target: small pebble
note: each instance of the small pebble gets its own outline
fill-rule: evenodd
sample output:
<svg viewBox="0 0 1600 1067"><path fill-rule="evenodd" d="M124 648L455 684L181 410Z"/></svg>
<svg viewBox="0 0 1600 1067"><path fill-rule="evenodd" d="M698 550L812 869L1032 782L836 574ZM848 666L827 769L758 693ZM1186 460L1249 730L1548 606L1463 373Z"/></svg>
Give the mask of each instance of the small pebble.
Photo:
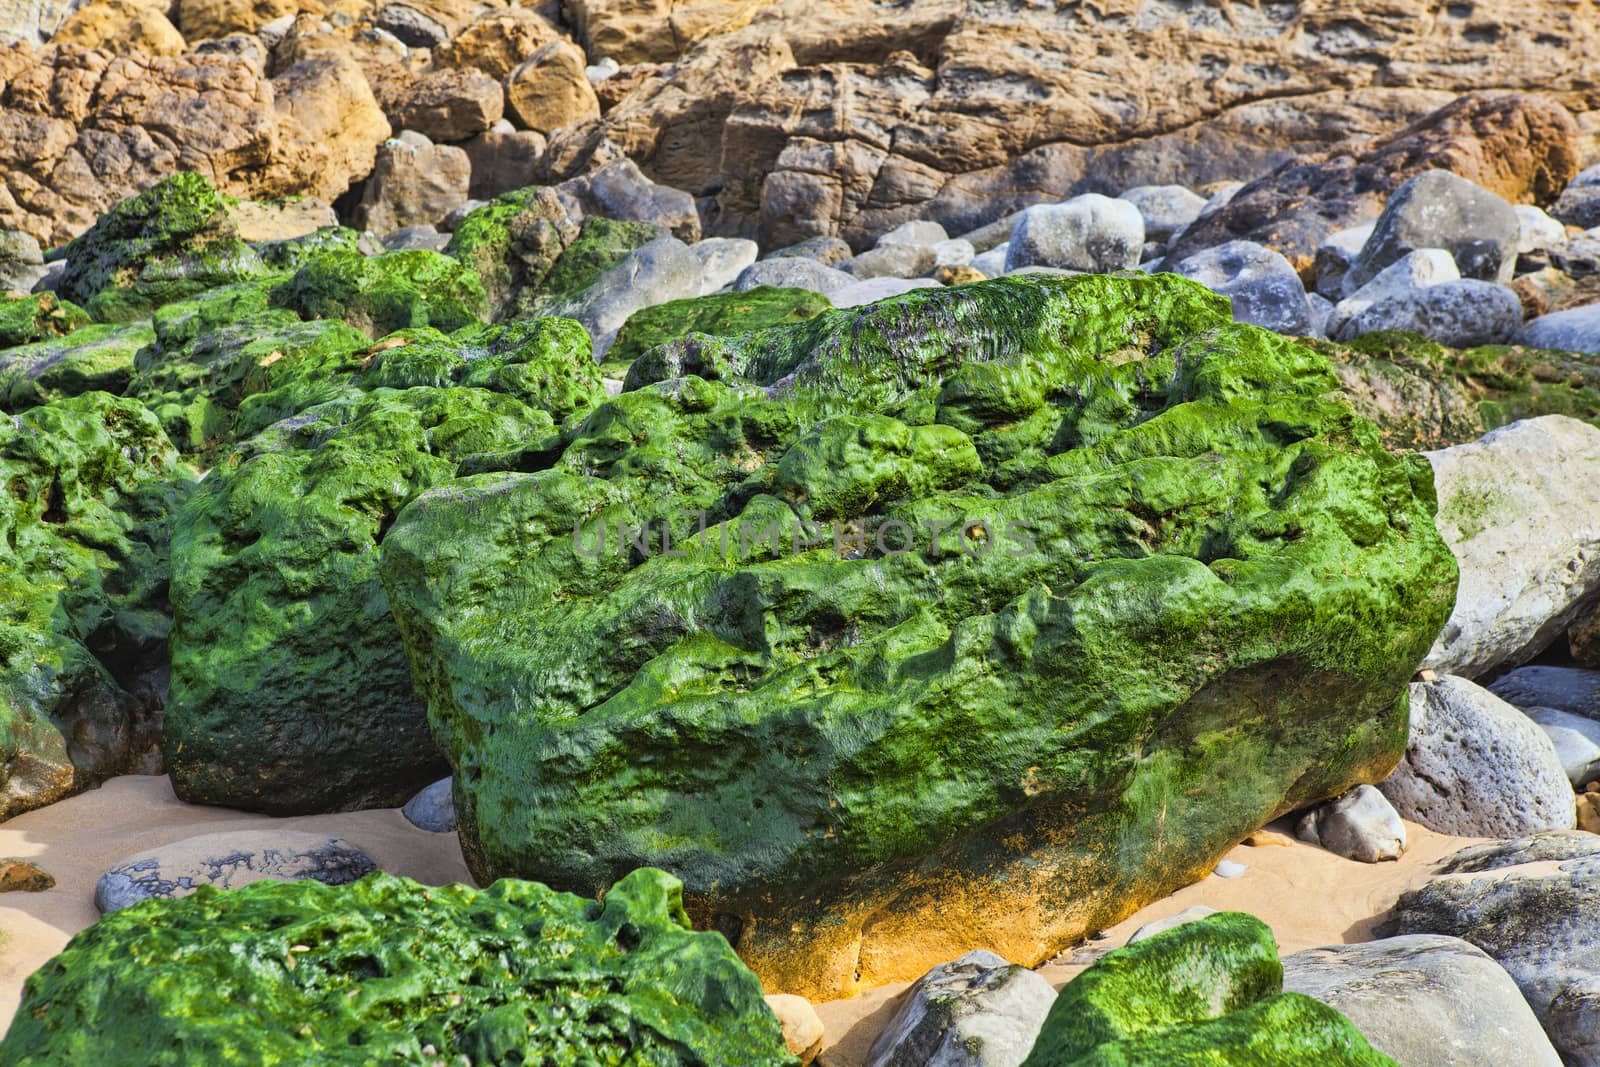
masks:
<svg viewBox="0 0 1600 1067"><path fill-rule="evenodd" d="M1222 860L1216 866L1213 873L1222 878L1236 878L1247 871L1247 865L1228 860Z"/></svg>

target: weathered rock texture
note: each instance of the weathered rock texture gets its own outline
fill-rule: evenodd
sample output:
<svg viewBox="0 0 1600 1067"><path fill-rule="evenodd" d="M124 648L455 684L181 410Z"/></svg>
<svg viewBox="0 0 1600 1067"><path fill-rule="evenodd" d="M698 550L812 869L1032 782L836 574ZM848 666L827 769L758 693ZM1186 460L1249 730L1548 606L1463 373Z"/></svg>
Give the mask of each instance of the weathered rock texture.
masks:
<svg viewBox="0 0 1600 1067"><path fill-rule="evenodd" d="M66 45L38 51L20 45L0 48L0 227L24 230L50 246L83 232L114 203L180 170L201 173L226 194L257 197L304 194L332 200L371 168L376 148L390 130L358 66L339 56L320 56L292 66L270 81L247 59L217 52L161 58L133 52L122 57Z"/></svg>
<svg viewBox="0 0 1600 1067"><path fill-rule="evenodd" d="M1594 13L1581 5L1498 0L1447 6L1415 0L1356 7L1336 0L1195 4L1166 0L1106 0L1039 5L983 0L914 0L887 12L869 0L783 0L761 10L743 29L707 38L670 68L645 79L598 122L556 139L551 156L558 173L570 173L619 150L633 157L658 181L717 199L714 232L756 234L771 246L815 234L842 234L858 245L914 215L927 214L957 234L1026 204L1089 191L1112 193L1139 184L1251 178L1301 152L1318 152L1344 140L1394 131L1477 87L1537 90L1580 112L1600 105L1600 89L1584 68L1596 35Z"/></svg>
<svg viewBox="0 0 1600 1067"><path fill-rule="evenodd" d="M907 977L980 946L1027 966L1211 869L1227 848L1268 819L1387 775L1405 748L1405 683L1449 612L1454 564L1432 525L1432 488L1424 460L1386 453L1373 426L1327 395L1337 385L1326 362L1305 348L1230 319L1223 299L1180 277L1026 277L918 293L737 338L692 337L653 348L631 366L628 391L564 427L559 449L531 444L477 475L428 490L401 513L383 542L381 571L436 736L456 768L463 849L480 878L512 873L596 887L642 863L663 863L685 878L696 920L726 931L771 990L822 996ZM617 544L617 525L646 523L651 550Z"/></svg>

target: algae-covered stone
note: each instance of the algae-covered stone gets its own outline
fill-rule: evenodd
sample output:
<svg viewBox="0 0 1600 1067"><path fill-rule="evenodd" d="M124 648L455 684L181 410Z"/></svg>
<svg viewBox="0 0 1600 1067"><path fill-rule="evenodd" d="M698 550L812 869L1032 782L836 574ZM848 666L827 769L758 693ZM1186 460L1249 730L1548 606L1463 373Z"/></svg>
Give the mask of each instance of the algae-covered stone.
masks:
<svg viewBox="0 0 1600 1067"><path fill-rule="evenodd" d="M149 1067L190 1067L194 1064L328 1065L471 1063L480 1067L519 1064L606 1064L618 1067L792 1067L777 1021L764 1003L760 986L720 936L687 930L678 881L658 871L640 870L610 888L601 903L551 891L540 884L507 880L481 891L458 885L431 888L380 873L338 888L311 881L259 882L233 891L204 887L181 901L151 901L111 914L85 930L28 980L18 1014L0 1047L0 1059L14 1067L134 1062Z"/></svg>
<svg viewBox="0 0 1600 1067"><path fill-rule="evenodd" d="M376 338L401 329L429 326L447 332L478 323L489 311L479 276L450 257L426 250L409 250L369 257L350 251L329 252L309 259L275 294L275 301L309 319L339 319Z"/></svg>
<svg viewBox="0 0 1600 1067"><path fill-rule="evenodd" d="M332 252L359 252L361 248L361 234L357 231L343 226L326 226L301 236L257 242L253 245L267 267L273 270L291 272L296 271L317 256Z"/></svg>
<svg viewBox="0 0 1600 1067"><path fill-rule="evenodd" d="M61 337L89 323L88 314L70 302L59 299L54 293L48 291L30 295L12 295L0 292L0 349Z"/></svg>
<svg viewBox="0 0 1600 1067"><path fill-rule="evenodd" d="M445 252L476 272L484 286L493 319L500 320L523 317L531 312L535 294L565 250L579 237L582 209L550 188L532 187L508 192L468 214L457 227Z"/></svg>
<svg viewBox="0 0 1600 1067"><path fill-rule="evenodd" d="M154 318L155 343L142 350L128 391L158 415L171 439L186 453L209 458L276 421L340 394L360 368L371 339L355 328L336 320L302 321L293 311L269 306L271 285L245 285L221 288L159 309Z"/></svg>
<svg viewBox="0 0 1600 1067"><path fill-rule="evenodd" d="M592 406L605 396L579 326L560 319L469 331L460 344L427 330L379 353L360 386L382 385L368 394L350 385L339 399L310 408L242 444L212 471L178 521L174 536L172 683L164 733L169 770L179 795L189 801L282 814L397 805L446 772L410 682L404 650L377 577L377 546L398 511L421 491L455 476L460 464L479 454L496 456L553 438L556 419Z"/></svg>
<svg viewBox="0 0 1600 1067"><path fill-rule="evenodd" d="M1293 341L1231 321L1225 301L1186 279L1164 277L1030 277L934 289L737 338L693 337L661 347L686 376L622 393L563 430L560 447L422 493L383 540L381 571L437 738L456 770L463 851L477 876L524 875L593 891L638 865L664 866L684 879L696 921L722 928L771 989L826 999L863 984L906 979L979 946L1027 967L1210 870L1230 846L1273 817L1386 776L1406 746L1406 684L1452 606L1455 564L1434 528L1431 474L1422 458L1388 454L1373 426L1340 401L1328 361Z"/></svg>
<svg viewBox="0 0 1600 1067"><path fill-rule="evenodd" d="M0 819L46 804L118 773L151 772L159 767L160 710L165 686L168 516L193 481L153 416L136 402L95 392L37 407L0 422L0 583Z"/></svg>
<svg viewBox="0 0 1600 1067"><path fill-rule="evenodd" d="M657 345L695 333L717 336L737 335L764 328L809 320L832 306L826 297L806 290L762 286L747 291L723 293L666 302L636 311L624 324L607 356L608 361L619 364L630 362Z"/></svg>
<svg viewBox="0 0 1600 1067"><path fill-rule="evenodd" d="M578 297L609 270L623 262L630 254L664 234L664 228L650 223L618 221L595 217L585 220L579 233L553 265L541 284L536 307L551 307L565 300Z"/></svg>
<svg viewBox="0 0 1600 1067"><path fill-rule="evenodd" d="M1373 1049L1355 1027L1334 1009L1302 994L1282 992L1283 970L1271 931L1252 915L1222 911L1108 954L1060 990L1024 1067L1201 1067L1219 1064L1249 1064L1253 1067L1399 1067L1394 1061Z"/></svg>
<svg viewBox="0 0 1600 1067"><path fill-rule="evenodd" d="M123 324L89 325L60 336L0 351L0 411L17 411L88 392L101 391L120 394L126 391L133 376L140 352L156 338L148 320Z"/></svg>
<svg viewBox="0 0 1600 1067"><path fill-rule="evenodd" d="M1391 448L1433 449L1469 442L1492 430L1518 420L1550 414L1562 414L1592 422L1600 419L1600 360L1577 353L1547 351L1515 345L1490 345L1454 350L1417 335L1401 331L1378 331L1345 343L1307 342L1333 361L1346 395L1361 413L1377 422Z"/></svg>
<svg viewBox="0 0 1600 1067"><path fill-rule="evenodd" d="M164 303L262 273L265 268L257 252L239 238L237 225L227 209L228 203L201 175L183 171L114 206L65 249L65 268L56 285L57 293L83 306L98 321L121 321L144 316Z"/></svg>

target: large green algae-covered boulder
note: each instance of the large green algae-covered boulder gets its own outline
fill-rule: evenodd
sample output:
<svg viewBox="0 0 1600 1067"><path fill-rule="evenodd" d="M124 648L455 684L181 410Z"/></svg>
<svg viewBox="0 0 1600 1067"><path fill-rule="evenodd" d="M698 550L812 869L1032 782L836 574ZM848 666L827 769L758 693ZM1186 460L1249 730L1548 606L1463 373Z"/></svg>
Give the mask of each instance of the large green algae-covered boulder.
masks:
<svg viewBox="0 0 1600 1067"><path fill-rule="evenodd" d="M574 1065L621 1067L794 1067L759 985L719 935L689 931L677 881L659 871L640 870L610 888L601 904L510 879L480 891L459 885L431 888L380 873L340 888L309 881L257 883L227 892L207 886L178 901L152 901L112 913L84 931L29 979L15 1020L0 1047L0 1060L13 1067L121 1064L160 1067L231 1064L366 1067L373 1064Z"/></svg>
<svg viewBox="0 0 1600 1067"><path fill-rule="evenodd" d="M140 353L156 338L148 320L122 324L88 325L61 336L48 338L0 351L0 411L14 412L93 391L125 394L134 375Z"/></svg>
<svg viewBox="0 0 1600 1067"><path fill-rule="evenodd" d="M449 257L427 250L408 250L367 257L356 251L332 251L311 257L274 293L274 301L308 319L340 320L376 338L399 330L428 326L448 332L479 323L489 310L483 287L476 273Z"/></svg>
<svg viewBox="0 0 1600 1067"><path fill-rule="evenodd" d="M1207 872L1234 842L1273 817L1388 774L1407 742L1406 684L1453 605L1455 562L1433 527L1432 475L1422 458L1386 453L1373 426L1344 405L1326 359L1283 337L1231 322L1225 301L1181 277L1020 278L917 293L738 339L687 338L665 362L726 378L684 377L622 393L564 432L560 454L536 453L421 494L384 539L381 572L438 740L454 766L463 851L480 879L514 874L590 891L643 864L682 876L695 920L724 930L770 988L825 997L916 975L975 946L1029 965Z"/></svg>
<svg viewBox="0 0 1600 1067"><path fill-rule="evenodd" d="M192 802L286 814L397 805L446 772L408 674L404 650L377 575L378 544L398 511L421 491L455 477L460 465L481 454L497 456L553 439L557 421L604 399L582 327L568 320L544 320L467 331L459 340L426 329L393 338L340 398L312 407L243 443L215 467L177 520L174 538L172 681L165 730L168 769L179 795Z"/></svg>
<svg viewBox="0 0 1600 1067"><path fill-rule="evenodd" d="M88 230L65 247L65 268L56 285L61 296L83 306L97 321L116 322L147 316L160 305L216 287L256 276L266 270L257 252L239 238L237 226L227 209L228 202L201 175L183 171L112 207Z"/></svg>
<svg viewBox="0 0 1600 1067"><path fill-rule="evenodd" d="M723 293L666 302L636 311L622 327L606 357L608 363L627 364L655 346L697 333L715 336L734 336L761 329L806 321L833 307L824 295L807 290L760 285L748 291Z"/></svg>
<svg viewBox="0 0 1600 1067"><path fill-rule="evenodd" d="M0 420L0 819L43 805L116 774L153 771L159 767L160 710L165 687L168 517L194 480L152 416L136 402L88 392Z"/></svg>
<svg viewBox="0 0 1600 1067"><path fill-rule="evenodd" d="M1375 1067L1399 1067L1394 1061L1373 1049L1355 1027L1336 1010L1302 994L1282 992L1282 969L1272 932L1256 918L1242 913L1222 912L1112 952L1062 988L1023 1067Z"/></svg>

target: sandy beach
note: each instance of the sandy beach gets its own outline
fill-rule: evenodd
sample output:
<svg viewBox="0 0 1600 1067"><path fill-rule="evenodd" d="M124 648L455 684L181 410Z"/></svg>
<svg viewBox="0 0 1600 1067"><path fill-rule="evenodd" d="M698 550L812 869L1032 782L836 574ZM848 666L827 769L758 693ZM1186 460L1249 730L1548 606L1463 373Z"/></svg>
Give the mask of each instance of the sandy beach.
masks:
<svg viewBox="0 0 1600 1067"><path fill-rule="evenodd" d="M419 831L395 809L277 819L268 816L190 805L177 799L166 777L130 776L0 825L0 856L28 858L56 877L56 888L42 893L11 893L0 897L0 1025L8 1026L26 977L99 916L92 901L95 883L104 871L127 856L200 834L268 827L333 833L368 853L383 869L430 884L471 880L453 835ZM1121 945L1142 925L1198 904L1253 913L1272 927L1285 954L1320 945L1370 940L1373 926L1403 892L1426 881L1437 862L1473 840L1446 836L1407 822L1409 849L1401 861L1368 865L1299 842L1234 848L1228 858L1249 868L1230 880L1213 875L1148 906L1096 939L1040 969L1058 987L1079 973L1094 955ZM825 1067L860 1067L905 986L891 984L850 999L816 1005L826 1028ZM1279 823L1277 840L1288 841L1287 826Z"/></svg>

